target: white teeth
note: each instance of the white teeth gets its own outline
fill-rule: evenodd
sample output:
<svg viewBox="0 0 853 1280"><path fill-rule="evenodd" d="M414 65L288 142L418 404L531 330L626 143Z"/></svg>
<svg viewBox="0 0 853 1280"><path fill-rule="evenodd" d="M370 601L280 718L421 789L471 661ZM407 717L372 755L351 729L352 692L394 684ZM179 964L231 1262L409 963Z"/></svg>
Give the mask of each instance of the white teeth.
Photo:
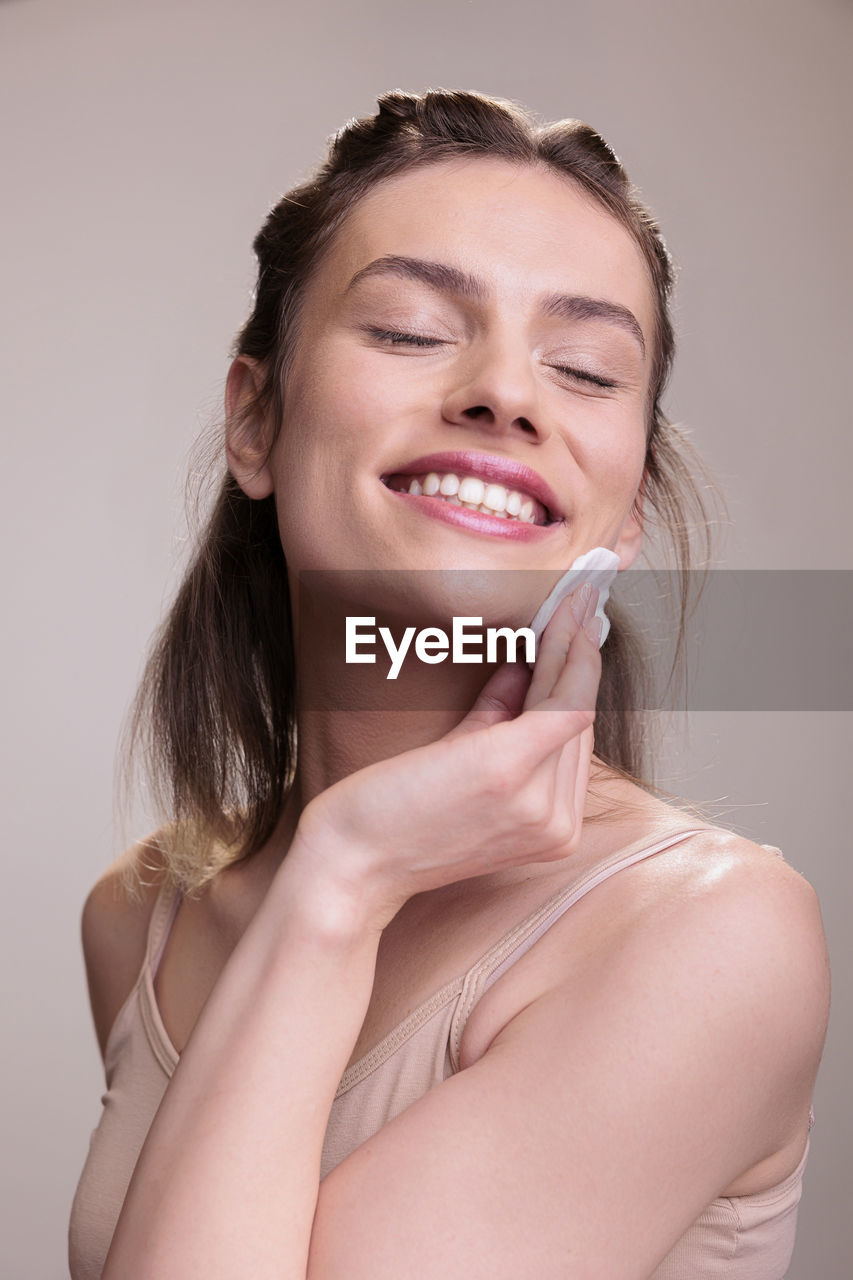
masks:
<svg viewBox="0 0 853 1280"><path fill-rule="evenodd" d="M429 472L420 481L417 476L406 477L402 476L392 479L390 486L414 496L438 497L454 505L500 518L508 518L531 524L536 524L537 502L516 490L510 490L501 484L485 482L476 476Z"/></svg>
<svg viewBox="0 0 853 1280"><path fill-rule="evenodd" d="M486 489L485 483L476 477L466 476L460 482L458 492L460 499L463 503L470 503L476 506L483 502Z"/></svg>
<svg viewBox="0 0 853 1280"><path fill-rule="evenodd" d="M485 505L497 513L502 513L506 512L508 495L506 488L498 484L490 484L486 487L484 496L482 500Z"/></svg>

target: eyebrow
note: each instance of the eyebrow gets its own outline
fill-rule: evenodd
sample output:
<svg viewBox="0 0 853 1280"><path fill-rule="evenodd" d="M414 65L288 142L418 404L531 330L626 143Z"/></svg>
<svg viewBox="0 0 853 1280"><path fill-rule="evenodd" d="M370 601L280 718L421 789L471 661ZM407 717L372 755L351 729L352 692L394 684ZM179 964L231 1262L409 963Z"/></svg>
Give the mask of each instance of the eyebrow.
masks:
<svg viewBox="0 0 853 1280"><path fill-rule="evenodd" d="M474 301L483 301L488 294L484 284L474 276L450 265L423 259L397 255L386 255L370 262L353 276L347 287L347 293L364 280L375 276L390 275L423 283L441 292L453 294ZM637 342L644 356L647 348L642 329L634 314L628 308L609 300L587 296L554 293L547 295L541 300L542 311L547 315L574 321L596 319L618 326L628 332Z"/></svg>

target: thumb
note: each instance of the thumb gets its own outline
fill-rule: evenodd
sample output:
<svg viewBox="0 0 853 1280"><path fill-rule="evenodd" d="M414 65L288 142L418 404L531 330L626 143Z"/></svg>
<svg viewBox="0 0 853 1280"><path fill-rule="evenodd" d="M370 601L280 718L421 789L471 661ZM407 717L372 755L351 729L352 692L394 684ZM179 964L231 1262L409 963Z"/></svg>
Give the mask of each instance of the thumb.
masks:
<svg viewBox="0 0 853 1280"><path fill-rule="evenodd" d="M497 668L482 689L471 709L459 724L444 735L445 741L515 718L521 711L532 674L523 663L506 662Z"/></svg>

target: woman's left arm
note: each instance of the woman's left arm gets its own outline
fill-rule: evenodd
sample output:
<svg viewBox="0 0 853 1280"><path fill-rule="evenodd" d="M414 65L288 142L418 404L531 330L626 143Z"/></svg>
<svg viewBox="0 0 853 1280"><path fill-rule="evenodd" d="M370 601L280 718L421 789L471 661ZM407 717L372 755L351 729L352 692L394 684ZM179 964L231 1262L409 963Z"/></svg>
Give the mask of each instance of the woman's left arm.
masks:
<svg viewBox="0 0 853 1280"><path fill-rule="evenodd" d="M321 1184L308 1271L311 1280L647 1280L693 1222L735 1179L807 1134L808 1113L828 1016L829 972L819 909L811 886L778 858L762 857L751 843L734 836L703 885L693 881L680 895L644 890L641 908L615 938L608 917L608 885L593 905L592 926L584 929L585 954L569 942L561 979L543 990L503 1026L480 1058L423 1096L338 1165Z"/></svg>

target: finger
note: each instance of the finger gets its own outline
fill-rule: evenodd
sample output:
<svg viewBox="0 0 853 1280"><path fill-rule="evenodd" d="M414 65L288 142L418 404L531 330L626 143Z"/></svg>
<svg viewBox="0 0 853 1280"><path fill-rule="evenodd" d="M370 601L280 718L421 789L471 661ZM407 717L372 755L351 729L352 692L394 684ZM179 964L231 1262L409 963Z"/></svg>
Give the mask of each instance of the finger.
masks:
<svg viewBox="0 0 853 1280"><path fill-rule="evenodd" d="M579 627L578 610L583 616L588 604L587 594L582 595L582 586L561 602L550 619L539 641L533 675L524 705L528 709L540 703L549 696L566 663L571 642Z"/></svg>
<svg viewBox="0 0 853 1280"><path fill-rule="evenodd" d="M561 857L575 850L579 844L584 818L594 742L593 727L589 725L563 745L536 769L530 779L531 786L543 788L551 798L550 805L552 815L554 843L553 851Z"/></svg>
<svg viewBox="0 0 853 1280"><path fill-rule="evenodd" d="M595 713L601 676L602 663L597 639L592 639L584 627L578 627L571 639L567 659L548 696L539 706L551 710L583 710Z"/></svg>
<svg viewBox="0 0 853 1280"><path fill-rule="evenodd" d="M513 719L521 712L531 675L523 663L506 662L497 668L484 686L472 707L463 720L445 735L445 741Z"/></svg>
<svg viewBox="0 0 853 1280"><path fill-rule="evenodd" d="M597 643L591 640L582 628L578 628L571 640L566 661L550 693L534 706L525 709L511 722L495 724L492 729L496 749L503 749L516 760L519 770L531 772L574 737L578 736L593 723L601 671L601 660Z"/></svg>
<svg viewBox="0 0 853 1280"><path fill-rule="evenodd" d="M556 770L556 798L567 819L579 825L583 819L591 769L591 763L594 746L594 728L589 726L567 744L559 755Z"/></svg>

